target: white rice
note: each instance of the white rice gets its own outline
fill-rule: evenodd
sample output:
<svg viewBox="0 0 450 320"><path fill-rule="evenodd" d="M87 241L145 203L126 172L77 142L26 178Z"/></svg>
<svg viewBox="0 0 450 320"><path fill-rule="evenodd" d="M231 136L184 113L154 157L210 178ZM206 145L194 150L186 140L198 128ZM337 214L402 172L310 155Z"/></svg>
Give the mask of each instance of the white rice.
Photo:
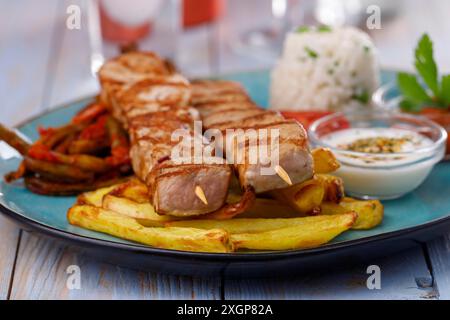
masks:
<svg viewBox="0 0 450 320"><path fill-rule="evenodd" d="M271 84L271 108L281 110L328 110L333 111L346 109L355 105L361 105L364 98L370 97L379 84L379 74L376 48L367 34L355 28L346 27L327 31L312 30L301 32L292 32L287 35L284 46L283 54L272 71Z"/></svg>

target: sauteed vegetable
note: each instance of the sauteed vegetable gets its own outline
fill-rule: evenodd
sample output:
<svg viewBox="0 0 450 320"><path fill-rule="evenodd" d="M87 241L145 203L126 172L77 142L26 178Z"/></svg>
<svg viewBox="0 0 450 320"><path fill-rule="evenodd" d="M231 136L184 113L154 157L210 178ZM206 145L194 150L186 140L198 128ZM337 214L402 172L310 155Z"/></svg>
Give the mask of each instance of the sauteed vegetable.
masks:
<svg viewBox="0 0 450 320"><path fill-rule="evenodd" d="M30 144L23 139L14 131L0 125L0 138L18 151L24 158L18 169L14 172L7 174L4 179L8 182L23 178L28 189L38 194L53 195L70 195L118 183L131 173L129 154L129 145L127 136L121 127L102 104L95 102L88 105L77 114L70 123L58 128L39 128L40 137L35 143Z"/></svg>

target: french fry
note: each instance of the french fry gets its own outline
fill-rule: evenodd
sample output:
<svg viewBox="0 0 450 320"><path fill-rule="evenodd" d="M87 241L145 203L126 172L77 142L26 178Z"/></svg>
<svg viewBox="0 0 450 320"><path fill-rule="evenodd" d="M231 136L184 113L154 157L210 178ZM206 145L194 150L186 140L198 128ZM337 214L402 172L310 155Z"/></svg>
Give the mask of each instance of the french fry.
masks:
<svg viewBox="0 0 450 320"><path fill-rule="evenodd" d="M348 213L340 215L327 216L335 219L325 220L318 222L313 219L308 223L296 226L257 233L249 233L231 234L231 241L236 249L242 248L256 250L278 250L301 249L316 247L326 243L330 241L338 235L352 227L357 218L357 214L353 213ZM320 218L318 217L309 217L312 218Z"/></svg>
<svg viewBox="0 0 450 320"><path fill-rule="evenodd" d="M337 170L340 166L338 161L330 150L326 148L318 148L311 151L313 159L315 173L329 173Z"/></svg>
<svg viewBox="0 0 450 320"><path fill-rule="evenodd" d="M356 212L358 216L358 218L352 228L359 230L370 229L380 224L382 221L384 214L384 210L383 206L380 201L376 200L360 201L350 198L345 197L339 204L328 202L322 203L321 208L321 213L325 215L329 215L340 214L351 211Z"/></svg>
<svg viewBox="0 0 450 320"><path fill-rule="evenodd" d="M102 205L103 197L118 186L119 185L114 185L107 187L88 192L85 192L81 194L77 197L77 204L80 205L84 204L93 206L97 207L101 207Z"/></svg>
<svg viewBox="0 0 450 320"><path fill-rule="evenodd" d="M271 194L278 200L283 203L286 203L296 210L302 214L315 214L319 213L320 206L325 196L325 190L322 182L314 178L301 183L287 188L272 191Z"/></svg>
<svg viewBox="0 0 450 320"><path fill-rule="evenodd" d="M149 202L148 187L138 179L134 178L123 184L116 186L110 193L111 195L122 198L126 198L134 201L140 203L145 203Z"/></svg>
<svg viewBox="0 0 450 320"><path fill-rule="evenodd" d="M229 252L233 250L232 245L229 240L229 236L227 232L219 229L205 230L190 228L163 228L145 227L132 218L107 210L91 206L79 205L71 208L68 212L67 219L73 225L119 237L125 239L160 248L188 251L201 252Z"/></svg>
<svg viewBox="0 0 450 320"><path fill-rule="evenodd" d="M171 222L167 222L163 225L167 227L183 227L203 229L223 229L232 234L249 233L257 233L270 231L280 229L315 224L320 225L330 223L330 221L334 221L334 219L330 219L330 215L320 215L318 216L314 216L291 218L276 218L270 219L258 218L254 219L250 218L239 218L227 220L197 219L199 220L183 220Z"/></svg>
<svg viewBox="0 0 450 320"><path fill-rule="evenodd" d="M163 222L179 220L175 217L164 215L160 215L155 211L153 206L149 202L143 203L139 203L134 201L127 198L121 198L108 194L103 197L102 206L103 209L110 210L123 215L137 219L142 224L146 226L163 226Z"/></svg>
<svg viewBox="0 0 450 320"><path fill-rule="evenodd" d="M343 199L344 195L344 187L343 180L338 177L326 174L316 174L315 177L317 180L321 182L324 189L324 196L323 200L338 203Z"/></svg>
<svg viewBox="0 0 450 320"><path fill-rule="evenodd" d="M102 205L105 209L109 209L128 216L134 217L142 224L146 226L161 226L162 223L166 221L173 221L178 219L176 217L168 216L158 215L149 201L148 191L148 187L137 178L134 178L123 184L117 186L110 192Z"/></svg>
<svg viewBox="0 0 450 320"><path fill-rule="evenodd" d="M320 204L325 200L332 201L337 203L344 197L343 183L340 178L324 174L337 170L340 166L338 161L330 150L325 148L312 149L312 153L316 175L311 179L299 184L286 188L272 191L271 194L279 201L287 204L302 214L318 214L320 211Z"/></svg>

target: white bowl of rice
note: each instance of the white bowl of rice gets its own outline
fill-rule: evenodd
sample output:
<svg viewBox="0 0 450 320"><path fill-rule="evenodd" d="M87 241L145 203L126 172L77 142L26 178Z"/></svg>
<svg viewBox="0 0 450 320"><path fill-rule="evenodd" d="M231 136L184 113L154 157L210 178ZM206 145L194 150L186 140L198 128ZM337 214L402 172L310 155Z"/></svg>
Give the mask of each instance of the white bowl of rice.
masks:
<svg viewBox="0 0 450 320"><path fill-rule="evenodd" d="M376 48L368 35L361 30L351 27L347 27L331 29L327 27L314 28L310 27L301 27L296 30L287 34L282 55L272 71L271 78L270 107L274 109L281 110L302 111L306 110L327 111L342 111L369 103L372 95L379 85L379 69Z"/></svg>

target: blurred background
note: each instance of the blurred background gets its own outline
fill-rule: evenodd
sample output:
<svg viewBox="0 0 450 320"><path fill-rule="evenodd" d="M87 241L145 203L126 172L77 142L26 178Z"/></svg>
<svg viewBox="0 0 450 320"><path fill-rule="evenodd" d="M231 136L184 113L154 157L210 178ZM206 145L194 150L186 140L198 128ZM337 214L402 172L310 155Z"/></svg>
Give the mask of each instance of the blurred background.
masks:
<svg viewBox="0 0 450 320"><path fill-rule="evenodd" d="M422 32L428 32L434 41L436 59L442 71L450 71L450 45L448 36L450 29L450 1L435 0L89 0L0 0L0 68L1 122L11 126L33 115L56 105L96 93L98 89L95 72L104 60L124 50L136 48L155 51L172 61L188 77L205 77L238 71L270 68L275 62L281 50L285 32L304 24L352 25L360 27L371 35L378 49L382 67L412 70L413 49ZM368 30L366 20L379 7L381 11L380 28Z"/></svg>

